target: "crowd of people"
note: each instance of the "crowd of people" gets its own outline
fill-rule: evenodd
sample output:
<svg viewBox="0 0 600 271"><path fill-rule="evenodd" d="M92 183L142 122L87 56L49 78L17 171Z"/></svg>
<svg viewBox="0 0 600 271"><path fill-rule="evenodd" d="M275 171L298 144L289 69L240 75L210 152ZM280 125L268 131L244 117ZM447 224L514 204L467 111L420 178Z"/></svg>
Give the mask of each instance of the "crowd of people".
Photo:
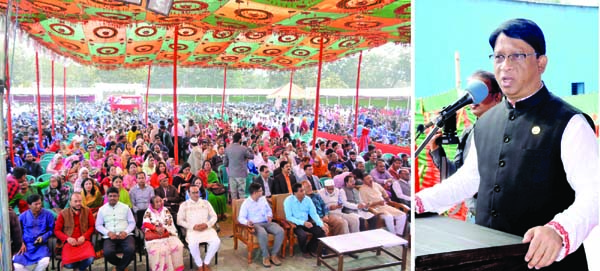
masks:
<svg viewBox="0 0 600 271"><path fill-rule="evenodd" d="M79 107L71 110L66 124L57 120L53 131L48 116L44 115L41 141L34 127L35 114L27 112L18 115L14 120L14 160L7 158L10 174L8 178L9 204L12 218L11 235L15 270L23 270L37 263L36 271L45 269L49 259L48 238L55 236L62 244L62 265L83 271L93 262L97 250L102 249L104 257L119 270L124 270L133 259L136 245L146 246L152 270L181 270L183 266L183 250L185 242L199 270L210 270L210 264L220 245L220 240L215 228L215 223L241 223L254 228L259 240L265 240L268 233L276 235L276 245L269 251L261 241L263 266L280 265L281 227L273 221L271 196L279 194L291 195L285 200L286 219L297 226L295 230L303 256L312 257L316 252L316 238L307 241L306 231L318 236L350 233L376 226L379 218L390 232L404 236L407 223L406 206L410 206L410 166L407 154L384 154L371 144L365 152L359 151L356 139L348 135L340 142L319 139L314 149L297 134L307 133L310 125L305 117L296 125L299 115L292 115L287 123L270 115L254 114L249 107L228 109L226 121L207 115L189 113L193 106L183 105L180 110L186 111L188 119L175 124L168 111L160 107L149 112L150 123L146 127L139 119L139 114L107 111L106 105L98 104L88 108ZM238 217L228 217L227 207L234 199L245 199ZM93 232L98 232L103 241L101 247L93 247L90 242ZM145 233L145 244L135 243L135 231ZM202 259L198 243L207 243L208 252ZM247 185L249 174L253 182Z"/></svg>

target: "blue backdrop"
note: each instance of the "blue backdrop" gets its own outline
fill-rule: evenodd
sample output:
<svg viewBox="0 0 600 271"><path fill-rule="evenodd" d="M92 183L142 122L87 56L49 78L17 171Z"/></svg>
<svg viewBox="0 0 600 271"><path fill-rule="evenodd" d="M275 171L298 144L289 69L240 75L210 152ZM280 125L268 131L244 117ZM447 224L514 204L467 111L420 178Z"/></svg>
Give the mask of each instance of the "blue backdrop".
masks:
<svg viewBox="0 0 600 271"><path fill-rule="evenodd" d="M417 0L413 2L414 14L414 31L413 40L415 63L415 97L424 97L455 88L455 68L454 55L457 50L460 54L460 63L462 87L466 86L466 80L475 70L482 69L493 72L493 66L487 56L493 52L488 42L489 34L504 21L514 18L527 18L537 23L545 34L548 60L547 68L542 77L550 91L559 96L571 95L571 83L584 82L585 93L598 92L599 71L598 66L598 7L588 7L532 3L504 0L490 0L486 1L466 0L441 1L437 0Z"/></svg>

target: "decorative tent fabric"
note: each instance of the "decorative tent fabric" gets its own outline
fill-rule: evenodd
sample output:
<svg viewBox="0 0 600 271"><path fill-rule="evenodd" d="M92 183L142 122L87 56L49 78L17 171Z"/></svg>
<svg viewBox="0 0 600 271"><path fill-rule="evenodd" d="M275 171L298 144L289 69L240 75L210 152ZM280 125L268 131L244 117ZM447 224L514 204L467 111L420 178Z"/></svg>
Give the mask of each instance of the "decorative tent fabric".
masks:
<svg viewBox="0 0 600 271"><path fill-rule="evenodd" d="M372 0L359 1L347 0L310 0L298 1L276 0L204 0L175 0L170 15L167 17L145 10L147 0L143 0L141 7L112 0L77 0L31 1L23 0L18 2L19 13L11 19L18 19L20 28L39 44L49 49L58 56L63 56L85 65L93 65L103 69L134 68L150 65L173 65L174 31L178 25L178 64L184 67L207 67L226 66L234 68L295 69L318 64L319 39L324 38L324 61L331 61L391 42L410 44L410 1ZM0 0L0 8L6 9L7 0Z"/></svg>

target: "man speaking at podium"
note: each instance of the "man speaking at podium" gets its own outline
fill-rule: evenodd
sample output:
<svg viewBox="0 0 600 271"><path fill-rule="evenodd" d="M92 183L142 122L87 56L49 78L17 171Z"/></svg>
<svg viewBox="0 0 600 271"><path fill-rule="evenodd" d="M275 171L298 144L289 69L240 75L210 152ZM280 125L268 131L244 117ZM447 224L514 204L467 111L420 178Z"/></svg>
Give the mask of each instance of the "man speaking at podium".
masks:
<svg viewBox="0 0 600 271"><path fill-rule="evenodd" d="M491 109L477 121L469 153L463 166L453 175L443 183L422 191L416 195L417 212L439 212L478 192L476 216L477 224L523 237L523 243L530 243L524 259L527 263L527 267L546 270L588 270L586 257L582 242L598 222L598 147L591 118L549 92L541 78L548 62L544 36L540 28L534 22L524 19L513 19L503 23L490 35L489 41L494 53L489 57L493 63L495 76L506 99Z"/></svg>

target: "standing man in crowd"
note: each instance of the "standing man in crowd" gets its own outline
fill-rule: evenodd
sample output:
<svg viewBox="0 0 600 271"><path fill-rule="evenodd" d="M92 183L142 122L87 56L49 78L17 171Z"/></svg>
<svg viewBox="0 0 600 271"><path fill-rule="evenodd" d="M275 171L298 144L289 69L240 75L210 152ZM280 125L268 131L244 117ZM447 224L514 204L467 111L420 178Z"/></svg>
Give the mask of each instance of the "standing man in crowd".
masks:
<svg viewBox="0 0 600 271"><path fill-rule="evenodd" d="M240 145L241 133L235 133L233 136L233 143L225 149L225 155L223 163L228 170L230 197L232 199L245 198L245 182L248 174L247 163L248 158L253 160L254 156L250 148Z"/></svg>

